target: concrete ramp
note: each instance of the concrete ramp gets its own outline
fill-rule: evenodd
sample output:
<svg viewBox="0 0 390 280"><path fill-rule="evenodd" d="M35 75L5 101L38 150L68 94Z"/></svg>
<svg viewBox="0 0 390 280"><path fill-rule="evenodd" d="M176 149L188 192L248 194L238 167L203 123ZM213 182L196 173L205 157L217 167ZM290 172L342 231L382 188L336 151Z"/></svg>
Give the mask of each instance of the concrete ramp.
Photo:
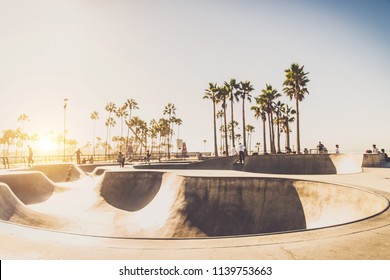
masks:
<svg viewBox="0 0 390 280"><path fill-rule="evenodd" d="M33 171L24 171L18 172L6 173L0 174L0 182L7 184L15 195L21 201L25 204L29 204L40 203L45 201L50 198L53 193L55 187L54 183L41 172Z"/></svg>
<svg viewBox="0 0 390 280"><path fill-rule="evenodd" d="M61 228L62 223L59 219L44 213L40 213L31 209L24 204L12 191L10 187L6 184L0 182L0 219L8 222L15 223L23 225L37 227L46 228L50 229Z"/></svg>
<svg viewBox="0 0 390 280"><path fill-rule="evenodd" d="M81 177L86 175L82 170L75 165L71 163L62 163L60 164L55 164L37 165L30 168L29 170L34 171L40 171L43 173L54 182L65 182L68 172L69 167L73 168L72 169L70 180L71 181L75 181L80 179Z"/></svg>

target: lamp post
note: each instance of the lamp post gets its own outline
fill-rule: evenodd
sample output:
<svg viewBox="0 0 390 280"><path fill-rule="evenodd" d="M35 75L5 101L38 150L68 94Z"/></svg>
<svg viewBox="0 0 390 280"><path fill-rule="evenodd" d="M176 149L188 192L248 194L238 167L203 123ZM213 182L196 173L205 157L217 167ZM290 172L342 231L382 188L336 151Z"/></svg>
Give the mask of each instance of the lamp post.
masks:
<svg viewBox="0 0 390 280"><path fill-rule="evenodd" d="M66 110L67 106L68 98L65 98L64 101L64 130L63 147L63 160L65 163L66 159Z"/></svg>

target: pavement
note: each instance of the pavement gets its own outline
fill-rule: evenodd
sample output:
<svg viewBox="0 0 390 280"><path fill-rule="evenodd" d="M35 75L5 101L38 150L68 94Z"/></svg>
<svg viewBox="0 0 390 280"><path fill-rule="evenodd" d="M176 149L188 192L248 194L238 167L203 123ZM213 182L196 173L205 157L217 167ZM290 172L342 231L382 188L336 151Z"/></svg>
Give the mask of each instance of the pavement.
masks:
<svg viewBox="0 0 390 280"><path fill-rule="evenodd" d="M231 170L134 170L130 167L124 168L109 166L104 175L91 177L83 176L71 182L53 182L37 171L14 173L19 178L30 176L26 182L39 181L46 186L46 192L31 192L32 201L22 201L16 194L12 180L7 183L0 183L1 220L0 225L0 259L184 259L188 260L227 259L263 259L280 260L303 259L315 260L364 259L390 259L390 211L388 207L390 196L390 168L363 168L363 172L350 174L295 175L255 173ZM265 223L264 217L269 217L269 221L286 218L288 211L279 216L272 216L272 202L276 201L274 182L291 182L297 182L293 188L288 184L283 184L277 192L287 196L278 203L288 205L285 210L295 209L287 220L296 220L302 227L303 215L310 229L288 228L274 234L257 226ZM318 214L325 211L308 212L314 201L306 198L314 195L307 194L302 186L307 181L315 182L316 195L326 193L320 201L321 208L329 204L327 220L332 220L327 224L318 224ZM349 198L352 213L361 213L355 217L348 216L343 220L337 220L342 212L333 210L345 204ZM257 211L240 217L240 211L247 214L261 198L265 202L261 205L263 220L256 216ZM225 202L237 196L245 199L233 208ZM224 190L216 192L212 190L216 178L221 180ZM219 208L210 208L214 203L198 204L206 199L218 202ZM215 216L214 227L204 222L211 216ZM132 182L132 188L121 188L126 182ZM248 182L241 187L237 187L237 182ZM265 181L272 185L261 189ZM257 188L252 182L262 180ZM247 192L248 186L252 186L252 192ZM230 223L225 217L234 217ZM138 228L128 227L136 223Z"/></svg>

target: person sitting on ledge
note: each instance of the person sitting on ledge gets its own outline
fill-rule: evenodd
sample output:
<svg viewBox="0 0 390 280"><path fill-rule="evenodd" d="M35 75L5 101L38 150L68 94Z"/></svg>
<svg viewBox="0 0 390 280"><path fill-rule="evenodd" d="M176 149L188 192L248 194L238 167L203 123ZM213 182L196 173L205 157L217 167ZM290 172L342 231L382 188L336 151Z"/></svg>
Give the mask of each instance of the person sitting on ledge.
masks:
<svg viewBox="0 0 390 280"><path fill-rule="evenodd" d="M386 162L390 162L390 160L386 152L385 153L385 148L384 150L382 147L381 152L383 156L384 161Z"/></svg>

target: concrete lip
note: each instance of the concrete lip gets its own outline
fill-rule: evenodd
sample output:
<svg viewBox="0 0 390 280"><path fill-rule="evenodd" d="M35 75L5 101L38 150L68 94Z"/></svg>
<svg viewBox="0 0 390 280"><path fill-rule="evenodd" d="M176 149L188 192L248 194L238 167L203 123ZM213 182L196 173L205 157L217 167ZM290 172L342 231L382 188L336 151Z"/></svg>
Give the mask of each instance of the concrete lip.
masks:
<svg viewBox="0 0 390 280"><path fill-rule="evenodd" d="M0 235L5 240L16 239L40 251L40 258L85 258L112 259L131 258L158 259L237 258L290 259L287 255L279 251L281 247L292 247L296 244L301 244L299 252L313 242L325 244L323 250L330 245L327 240L337 241L347 236L359 236L389 228L389 192L374 190L337 179L348 178L339 175L313 176L298 176L259 174L245 172L213 170L136 170L109 167L101 177L79 179L83 184L89 181L89 187L78 187L79 181L56 184L52 196L46 201L19 207L16 213L27 210L41 216L40 222L47 217L46 224L20 223L21 218L1 222ZM81 195L88 205L75 205L72 213L64 213L57 209L57 214L45 211L55 205L59 206L60 200L71 201ZM151 217L155 216L154 222L144 226L140 232L125 230L130 222L140 221L148 211ZM125 182L131 181L137 186L136 182L145 182L145 176L151 176L147 192L129 192L129 187L121 189ZM4 258L28 256L24 245L14 247L14 252L2 250ZM309 256L301 253L296 255L300 259L345 258L337 254L330 256L313 254ZM277 251L255 252L245 252L261 246L272 247ZM61 252L63 245L78 249L64 256ZM80 251L92 247L100 252L94 256ZM44 241L50 252L35 247ZM155 199L171 202L153 206ZM158 225L161 215L166 215L166 220ZM390 253L383 253L378 255L389 259ZM63 222L53 225L57 218L63 218ZM131 194L133 201L127 201L126 195ZM230 251L230 257L220 252ZM224 227L228 218L232 223ZM183 257L183 251L192 255ZM119 231L113 231L112 227L118 227ZM328 178L336 182L326 182Z"/></svg>

